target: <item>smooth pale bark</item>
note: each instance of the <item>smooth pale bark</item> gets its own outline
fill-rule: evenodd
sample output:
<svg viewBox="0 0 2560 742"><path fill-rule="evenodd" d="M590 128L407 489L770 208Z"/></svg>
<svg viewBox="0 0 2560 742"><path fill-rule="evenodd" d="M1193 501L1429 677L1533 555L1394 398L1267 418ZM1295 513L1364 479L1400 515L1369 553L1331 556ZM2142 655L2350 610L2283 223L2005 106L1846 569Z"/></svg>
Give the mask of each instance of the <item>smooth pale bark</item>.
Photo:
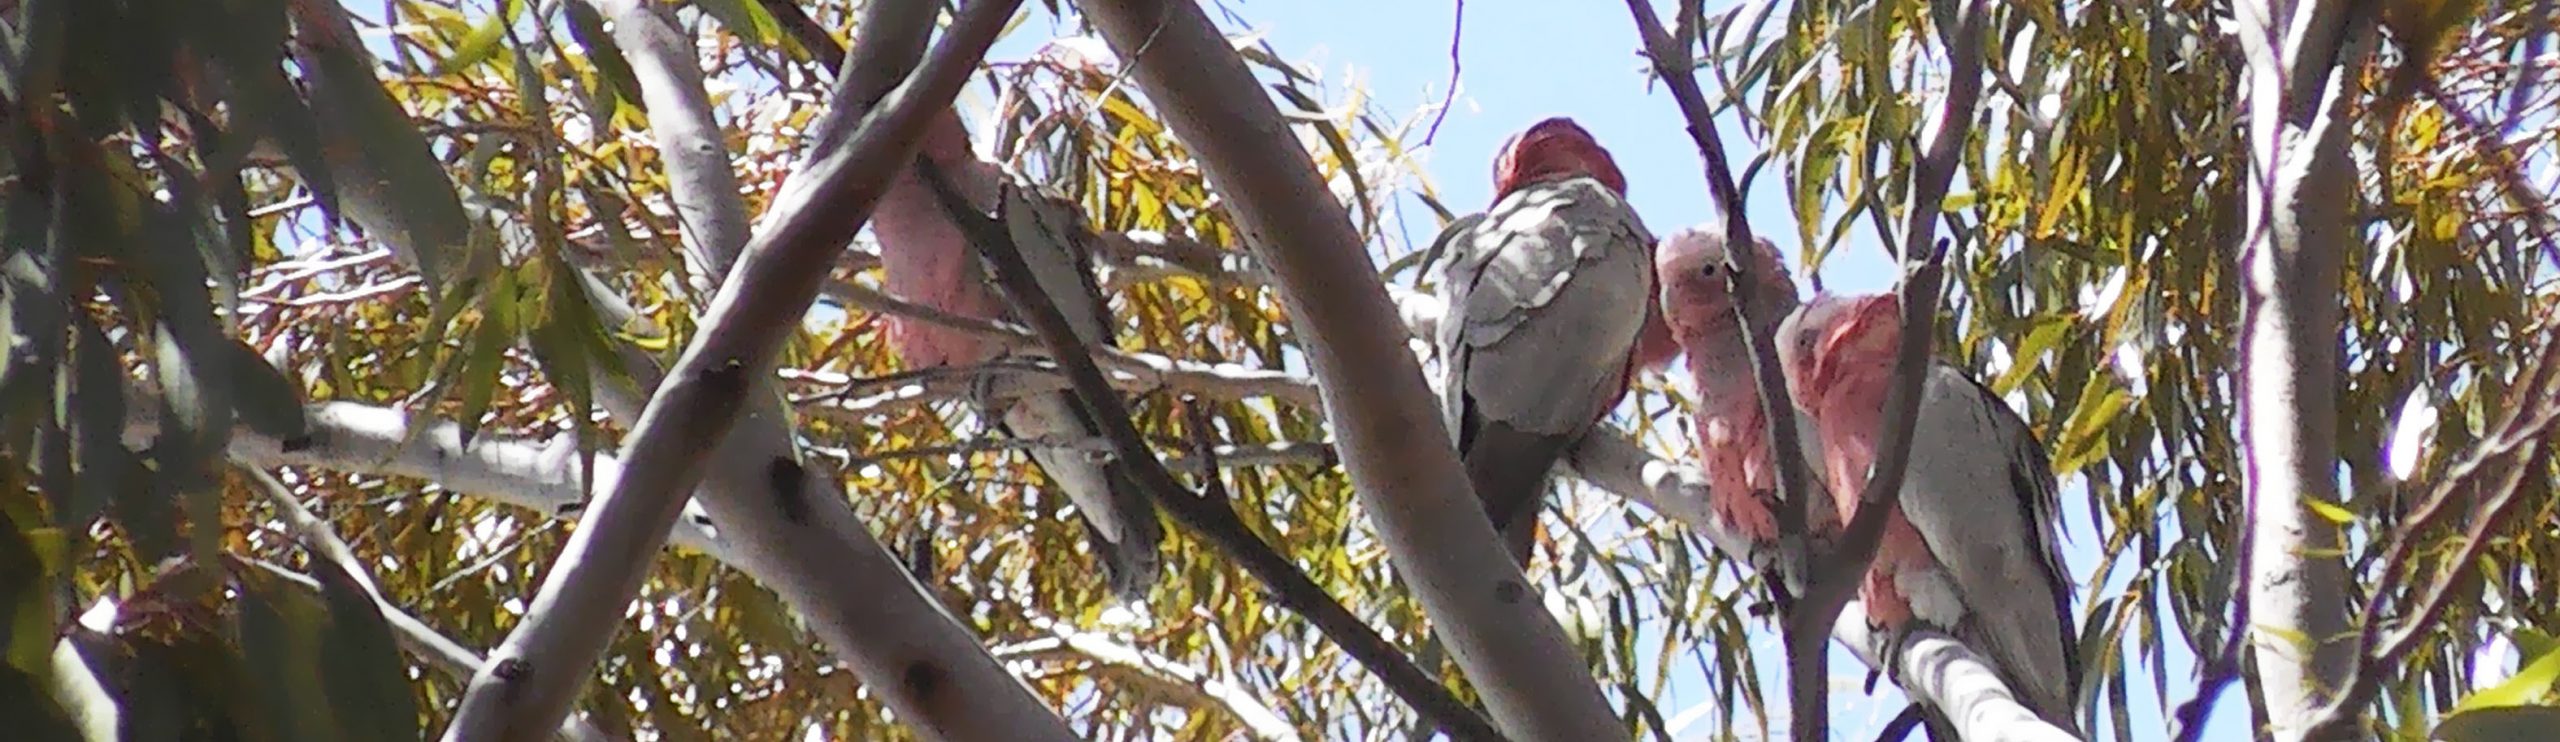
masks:
<svg viewBox="0 0 2560 742"><path fill-rule="evenodd" d="M2247 241L2241 252L2242 310L2239 345L2240 428L2249 519L2246 619L2258 682L2275 741L2300 740L2305 725L2342 683L2353 664L2337 526L2311 512L2313 503L2337 503L2337 393L2340 363L2343 257L2362 242L2348 220L2355 214L2357 173L2348 149L2347 100L2353 96L2356 68L2372 41L2371 21L2357 19L2345 1L2242 0L2234 5L2237 35L2245 55L2251 158Z"/></svg>

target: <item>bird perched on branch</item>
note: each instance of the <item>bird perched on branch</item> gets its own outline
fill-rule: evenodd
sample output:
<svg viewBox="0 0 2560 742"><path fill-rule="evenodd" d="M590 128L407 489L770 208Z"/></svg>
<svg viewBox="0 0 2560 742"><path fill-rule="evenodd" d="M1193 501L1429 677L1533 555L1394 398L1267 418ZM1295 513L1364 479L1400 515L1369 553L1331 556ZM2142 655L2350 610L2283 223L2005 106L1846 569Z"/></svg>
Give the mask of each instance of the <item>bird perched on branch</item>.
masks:
<svg viewBox="0 0 2560 742"><path fill-rule="evenodd" d="M911 167L894 178L873 212L871 226L881 246L885 290L900 297L951 314L984 320L1016 320L1018 313L990 281L987 268L919 173ZM1155 508L1125 462L1061 447L1032 447L1033 461L1079 510L1114 598L1123 602L1137 602L1160 577L1163 530ZM1049 299L1074 326L1080 340L1094 348L1117 347L1116 324L1091 270L1090 232L1070 205L1026 198L1004 210L1012 222L1006 225ZM1103 436L1092 411L1070 391L1060 390L991 404L999 433L1019 439L1081 443ZM993 210L1004 193L1001 170L973 153L957 115L945 110L928 127L919 150L979 209ZM995 358L999 349L979 336L912 317L887 317L890 337L910 368L977 365Z"/></svg>
<svg viewBox="0 0 2560 742"><path fill-rule="evenodd" d="M1989 658L2021 701L2045 721L2076 733L2075 712L2081 679L2071 607L2072 592L2059 552L2057 486L2047 453L2024 421L1993 393L1954 366L1933 360L1928 366L1905 480L1860 593L1871 623L1897 638L1915 620L1941 629ZM1813 418L1821 433L1826 473L1841 522L1851 521L1876 456L1897 347L1905 325L1895 295L1820 296L1786 319L1778 329L1779 353L1795 404Z"/></svg>
<svg viewBox="0 0 2560 742"><path fill-rule="evenodd" d="M1742 326L1735 313L1736 296L1728 273L1731 244L1720 229L1693 227L1665 236L1655 252L1661 312L1685 356L1698 398L1693 420L1701 464L1709 480L1708 501L1716 518L1750 543L1749 560L1760 570L1775 569L1779 530L1775 507L1781 507L1770 435ZM1757 310L1755 335L1765 343L1773 341L1776 327L1798 304L1797 291L1774 245L1763 239L1743 255L1743 279ZM1807 482L1807 497L1823 498L1807 511L1808 534L1828 534L1838 529L1833 507L1818 482ZM1809 417L1788 407L1801 446L1810 453L1819 439Z"/></svg>
<svg viewBox="0 0 2560 742"><path fill-rule="evenodd" d="M1556 462L1620 400L1637 368L1663 363L1676 351L1653 303L1652 237L1624 197L1625 179L1606 150L1570 118L1556 117L1539 121L1506 143L1494 166L1495 204L1486 212L1453 222L1435 241L1434 251L1447 251L1439 283L1450 313L1438 325L1437 349L1445 368L1444 414L1475 491L1517 562L1525 565L1533 543L1536 514Z"/></svg>

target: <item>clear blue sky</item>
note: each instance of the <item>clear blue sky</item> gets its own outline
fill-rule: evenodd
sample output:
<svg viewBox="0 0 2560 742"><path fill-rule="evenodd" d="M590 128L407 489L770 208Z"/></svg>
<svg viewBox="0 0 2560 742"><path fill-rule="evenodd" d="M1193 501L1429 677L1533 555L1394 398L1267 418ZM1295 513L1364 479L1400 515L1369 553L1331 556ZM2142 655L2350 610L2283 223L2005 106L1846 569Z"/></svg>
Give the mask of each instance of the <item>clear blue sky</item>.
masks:
<svg viewBox="0 0 2560 742"><path fill-rule="evenodd" d="M1426 170L1447 205L1461 212L1482 208L1489 197L1489 162L1499 142L1530 122L1549 115L1571 115L1612 150L1630 182L1630 198L1657 233L1713 218L1701 164L1669 95L1647 87L1631 20L1620 3L1531 0L1473 0L1465 4L1458 97L1426 155ZM1381 111L1402 114L1438 103L1448 88L1454 3L1405 0L1276 0L1227 4L1285 58L1314 68L1338 105L1354 85L1366 91ZM2149 666L2137 663L2131 673L2132 739L2162 740L2167 724L2163 709L2192 695L2192 657L2180 641L2170 640L2167 705L2152 691ZM1888 290L1895 274L1871 232L1853 237L1821 270L1827 289L1857 292ZM1903 704L1886 682L1872 698L1852 689L1834 695L1835 738L1868 740ZM1793 221L1778 178L1765 171L1748 195L1747 212L1758 234L1770 235L1792 255ZM2066 506L2066 560L2078 580L2087 581L2098 560L2098 539L2080 506ZM1672 717L1711 697L1694 669L1674 673L1671 690L1658 700ZM2205 739L2247 740L2245 701L2236 691L2224 698ZM995 48L993 59L1022 59L1053 35L1044 18L1035 18ZM1753 644L1771 700L1784 713L1782 665L1772 631ZM1407 196L1404 221L1407 239L1426 243L1438 226L1418 200ZM1729 117L1718 122L1729 157L1740 165L1760 150ZM1863 675L1863 665L1835 650L1834 687L1851 688ZM1680 734L1683 740L1715 738L1710 714ZM2077 477L2065 483L2065 498L2086 497ZM2121 566L2105 588L2119 591L2127 579ZM1710 14L1732 7L1732 0L1709 0ZM2076 605L2085 610L2093 590L2084 584Z"/></svg>

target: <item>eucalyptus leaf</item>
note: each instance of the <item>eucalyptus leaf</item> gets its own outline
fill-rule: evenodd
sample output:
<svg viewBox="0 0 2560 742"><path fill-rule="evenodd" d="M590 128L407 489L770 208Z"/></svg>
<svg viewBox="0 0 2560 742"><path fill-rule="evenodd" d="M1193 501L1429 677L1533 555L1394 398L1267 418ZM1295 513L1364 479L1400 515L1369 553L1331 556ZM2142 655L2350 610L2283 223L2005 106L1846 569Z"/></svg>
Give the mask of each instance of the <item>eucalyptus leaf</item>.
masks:
<svg viewBox="0 0 2560 742"><path fill-rule="evenodd" d="M347 734L356 739L403 740L420 738L419 711L409 685L404 657L374 596L333 560L314 558L309 570L319 583L329 617L329 628L319 641L328 698Z"/></svg>

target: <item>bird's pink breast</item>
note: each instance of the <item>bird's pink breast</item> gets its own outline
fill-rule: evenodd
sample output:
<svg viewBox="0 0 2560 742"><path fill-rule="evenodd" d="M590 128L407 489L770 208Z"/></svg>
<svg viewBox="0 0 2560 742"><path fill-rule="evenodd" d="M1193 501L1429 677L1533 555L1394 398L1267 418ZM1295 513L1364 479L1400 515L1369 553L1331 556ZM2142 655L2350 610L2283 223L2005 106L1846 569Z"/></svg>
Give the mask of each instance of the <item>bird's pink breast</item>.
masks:
<svg viewBox="0 0 2560 742"><path fill-rule="evenodd" d="M908 170L895 178L876 206L870 225L881 245L886 292L944 312L977 319L996 319L1005 316L1003 303L981 272L974 250L946 214L936 196L915 172ZM888 334L910 368L974 364L990 355L990 345L979 336L917 318L888 316ZM964 194L984 208L992 209L998 185L996 168L967 152L963 139L957 153L937 152L936 160ZM954 118L947 125L956 130L958 123Z"/></svg>

